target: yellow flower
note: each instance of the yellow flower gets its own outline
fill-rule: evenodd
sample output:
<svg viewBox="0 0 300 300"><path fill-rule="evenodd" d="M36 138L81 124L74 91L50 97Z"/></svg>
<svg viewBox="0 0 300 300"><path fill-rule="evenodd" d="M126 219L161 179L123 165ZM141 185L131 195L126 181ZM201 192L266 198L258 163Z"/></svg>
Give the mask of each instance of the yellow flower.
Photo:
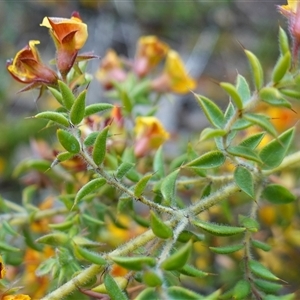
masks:
<svg viewBox="0 0 300 300"><path fill-rule="evenodd" d="M6 271L3 261L2 256L0 256L0 279L3 279L5 277Z"/></svg>
<svg viewBox="0 0 300 300"><path fill-rule="evenodd" d="M14 59L7 62L7 68L13 78L20 82L29 84L29 86L23 90L27 90L44 84L47 85L52 85L56 84L58 79L57 75L53 70L46 66L42 62L38 51L36 47L40 42L36 40L31 40L28 45L21 50L17 53Z"/></svg>
<svg viewBox="0 0 300 300"><path fill-rule="evenodd" d="M160 121L155 117L150 116L146 117L136 117L136 124L134 130L136 138L135 149L135 154L140 157L146 154L151 150L158 149L165 141L169 139L169 134L164 128Z"/></svg>
<svg viewBox="0 0 300 300"><path fill-rule="evenodd" d="M183 63L179 55L176 51L172 50L168 52L165 69L166 74L171 78L171 90L176 93L186 93L195 88L196 84L194 79L193 79L188 75L186 71Z"/></svg>
<svg viewBox="0 0 300 300"><path fill-rule="evenodd" d="M137 74L141 76L145 75L155 67L166 55L170 47L165 43L161 41L155 36L142 36L138 41L136 55L134 64L134 68Z"/></svg>
<svg viewBox="0 0 300 300"><path fill-rule="evenodd" d="M178 53L174 50L170 50L167 55L167 57L164 70L162 75L154 80L153 80L151 85L153 89L159 92L172 92L181 94L185 94L196 87L196 81L188 75L184 65Z"/></svg>
<svg viewBox="0 0 300 300"><path fill-rule="evenodd" d="M120 59L115 51L111 49L109 49L106 54L101 61L101 65L96 73L96 77L99 81L104 87L106 89L111 89L113 86L113 81L121 82L121 81L125 80L126 76L126 74L124 70L123 69L122 63Z"/></svg>
<svg viewBox="0 0 300 300"><path fill-rule="evenodd" d="M70 19L64 18L49 17L45 17L40 25L50 29L50 34L54 41L55 45L57 49L57 53L56 60L58 69L64 78L70 70L74 64L76 60L78 52L84 45L88 37L87 25L83 23L78 13L75 11ZM87 59L96 57L92 55L82 56L83 59Z"/></svg>
<svg viewBox="0 0 300 300"><path fill-rule="evenodd" d="M0 299L5 300L31 300L31 298L27 295L21 294L17 294L19 295L7 295Z"/></svg>
<svg viewBox="0 0 300 300"><path fill-rule="evenodd" d="M66 18L49 17L45 17L42 22L41 26L44 26L50 29L51 34L54 39L57 48L62 47L72 47L73 49L80 50L84 45L88 37L87 24L83 23L78 13L75 11L70 19Z"/></svg>
<svg viewBox="0 0 300 300"><path fill-rule="evenodd" d="M283 5L279 6L279 10L285 15L290 13L296 13L297 9L297 6L299 1L291 0L287 0L288 4L287 5Z"/></svg>

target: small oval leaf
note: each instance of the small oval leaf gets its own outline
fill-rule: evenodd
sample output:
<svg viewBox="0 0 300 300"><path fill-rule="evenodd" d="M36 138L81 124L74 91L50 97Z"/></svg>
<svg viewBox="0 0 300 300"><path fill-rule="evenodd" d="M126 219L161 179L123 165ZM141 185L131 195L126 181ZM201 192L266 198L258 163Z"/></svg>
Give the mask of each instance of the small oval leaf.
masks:
<svg viewBox="0 0 300 300"><path fill-rule="evenodd" d="M179 171L179 169L178 169L169 174L165 179L163 179L161 186L161 192L167 204L174 204L175 202L176 181Z"/></svg>
<svg viewBox="0 0 300 300"><path fill-rule="evenodd" d="M185 244L185 245L165 259L161 265L161 268L165 270L171 271L172 270L178 270L182 268L186 263L189 258L190 255L192 250L192 240Z"/></svg>
<svg viewBox="0 0 300 300"><path fill-rule="evenodd" d="M246 168L242 166L239 166L235 169L234 174L234 179L236 183L241 189L244 192L252 198L256 197L255 196L254 189L254 183L252 175L250 171Z"/></svg>
<svg viewBox="0 0 300 300"><path fill-rule="evenodd" d="M233 253L242 249L243 249L244 245L242 244L238 244L236 245L232 245L220 247L209 247L209 249L215 253L220 254L228 254Z"/></svg>
<svg viewBox="0 0 300 300"><path fill-rule="evenodd" d="M158 217L157 214L152 211L151 210L150 219L150 225L152 230L155 235L163 239L167 239L173 236L173 232L172 228L165 224L163 220Z"/></svg>
<svg viewBox="0 0 300 300"><path fill-rule="evenodd" d="M110 126L106 126L98 135L96 139L94 144L94 148L92 154L94 162L98 165L100 165L103 161L105 157L106 151L106 143L109 127Z"/></svg>
<svg viewBox="0 0 300 300"><path fill-rule="evenodd" d="M70 119L72 123L72 124L76 125L80 123L83 119L85 111L85 106L86 96L87 90L86 89L82 91L75 100L70 112Z"/></svg>
<svg viewBox="0 0 300 300"><path fill-rule="evenodd" d="M255 86L258 91L263 85L264 78L263 77L263 70L259 60L253 53L248 50L245 50L245 53L247 57L251 67L254 81Z"/></svg>
<svg viewBox="0 0 300 300"><path fill-rule="evenodd" d="M221 82L220 85L228 94L231 98L232 100L235 104L238 109L243 109L243 103L242 99L237 90L235 86L229 83L225 82Z"/></svg>
<svg viewBox="0 0 300 300"><path fill-rule="evenodd" d="M84 117L86 117L93 114L104 111L110 109L112 109L114 106L112 104L106 103L96 103L94 104L88 105L85 109L84 113Z"/></svg>
<svg viewBox="0 0 300 300"><path fill-rule="evenodd" d="M58 83L61 92L62 98L62 102L66 109L67 108L69 110L71 109L74 102L75 101L75 97L71 89L69 88L67 84L62 81L59 80Z"/></svg>
<svg viewBox="0 0 300 300"><path fill-rule="evenodd" d="M194 94L204 113L211 124L218 128L222 128L224 125L224 116L222 111L221 110L214 102L207 98L206 97L195 94Z"/></svg>
<svg viewBox="0 0 300 300"><path fill-rule="evenodd" d="M276 276L268 269L260 263L259 262L254 260L250 260L249 262L249 266L252 272L257 276L264 279L272 281L276 281L280 279Z"/></svg>
<svg viewBox="0 0 300 300"><path fill-rule="evenodd" d="M69 132L65 130L61 129L58 129L57 131L57 135L58 139L61 144L67 151L75 154L80 152L80 144L78 140Z"/></svg>
<svg viewBox="0 0 300 300"><path fill-rule="evenodd" d="M116 257L111 257L111 258L114 262L122 267L123 267L130 270L139 271L146 267L154 267L156 264L156 260L154 257L146 256L134 256L130 257L118 256L114 256Z"/></svg>
<svg viewBox="0 0 300 300"><path fill-rule="evenodd" d="M69 124L70 126L68 119L62 114L57 112L45 111L47 112L42 112L35 115L35 118L41 118L49 120L54 122L65 127L69 127Z"/></svg>
<svg viewBox="0 0 300 300"><path fill-rule="evenodd" d="M224 225L222 225L214 223L210 223L198 220L196 220L192 222L195 226L199 227L204 230L214 235L221 236L229 236L241 233L245 231L247 229L243 227L239 227Z"/></svg>
<svg viewBox="0 0 300 300"><path fill-rule="evenodd" d="M204 169L209 169L218 167L224 164L224 163L226 159L225 155L220 151L216 150L217 151L212 151L208 152L201 156L191 161L184 166L186 166L203 168Z"/></svg>
<svg viewBox="0 0 300 300"><path fill-rule="evenodd" d="M296 200L296 196L292 194L289 190L281 185L275 184L270 184L264 189L262 193L262 197L274 204L283 204L290 203Z"/></svg>

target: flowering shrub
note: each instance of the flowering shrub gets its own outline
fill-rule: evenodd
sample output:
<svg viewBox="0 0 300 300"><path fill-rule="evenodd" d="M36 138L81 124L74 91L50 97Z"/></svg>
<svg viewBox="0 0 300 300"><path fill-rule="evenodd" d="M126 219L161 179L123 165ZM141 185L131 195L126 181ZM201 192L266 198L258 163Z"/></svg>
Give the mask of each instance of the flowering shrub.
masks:
<svg viewBox="0 0 300 300"><path fill-rule="evenodd" d="M279 256L272 257L278 250L276 239L282 229L277 228L277 233L268 231L278 218L284 218L290 232L290 239L281 243L293 243L292 236L300 231L291 222L297 199L294 189L298 181L292 168L300 161L300 154L294 139L296 130L290 116L295 112L294 101L300 98L298 65L297 61L299 41L297 27L300 20L300 7L292 2L278 9L288 18L293 44L290 51L288 36L283 29L279 29L280 56L273 69L269 81L265 80L263 68L257 56L248 50L244 51L252 71L253 88L246 78L238 73L235 84L222 82L218 85L229 95L229 102L224 112L213 100L194 92L197 82L189 76L178 53L154 36L142 37L138 42L135 57L131 60L120 57L110 48L101 61L96 75L111 103L97 102L89 105L86 100L91 76L85 71L86 61L98 57L91 53L79 54L88 37L87 26L75 12L70 19L45 17L41 25L48 29L56 47L56 71L43 63L36 46L40 42L33 40L6 65L14 79L27 85L22 91L38 88L41 96L48 92L58 103L57 110L39 112L33 118L46 120L45 127L56 127L57 144L49 145L43 141L35 141L33 145L40 157L22 161L15 170L15 176L25 176L27 185L23 190L22 205L1 198L1 258L0 263L1 299L138 299L295 299L294 293L286 292L286 282L276 272L281 262ZM173 138L156 116L162 96L168 93L192 93L210 124L208 128L203 129L198 140L190 142L176 158L169 156L163 145ZM36 205L33 198L46 187L53 192ZM20 288L13 283L15 277L20 278ZM284 177L288 175L293 178L292 183ZM273 240L273 250L268 241ZM21 289L25 294L17 294Z"/></svg>

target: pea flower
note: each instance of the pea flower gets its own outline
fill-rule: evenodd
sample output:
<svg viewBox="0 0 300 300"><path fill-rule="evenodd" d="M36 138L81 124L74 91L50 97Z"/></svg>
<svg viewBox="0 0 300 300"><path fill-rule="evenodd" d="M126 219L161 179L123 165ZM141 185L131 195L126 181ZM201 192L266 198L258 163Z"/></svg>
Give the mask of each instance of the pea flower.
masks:
<svg viewBox="0 0 300 300"><path fill-rule="evenodd" d="M299 49L300 43L300 2L298 1L292 1L288 0L288 5L284 5L278 6L280 12L286 17L287 17L289 25L289 30L291 35L293 39L293 56L296 61L297 59L297 54Z"/></svg>
<svg viewBox="0 0 300 300"><path fill-rule="evenodd" d="M127 75L123 68L123 66L122 62L115 51L113 49L109 49L101 61L100 67L96 73L96 77L106 90L110 90L113 86L113 81L120 82L121 82L125 80Z"/></svg>
<svg viewBox="0 0 300 300"><path fill-rule="evenodd" d="M156 117L150 116L145 117L136 117L136 124L134 128L136 139L135 148L134 146L135 156L140 157L146 155L149 151L158 149L165 141L169 139L169 134L164 128L160 121Z"/></svg>
<svg viewBox="0 0 300 300"><path fill-rule="evenodd" d="M74 64L76 60L79 51L84 45L86 41L88 36L87 25L83 23L78 12L74 12L70 19L66 18L45 17L40 25L49 28L50 34L54 41L57 50L57 54L56 58L57 62L57 66L62 76L66 76ZM89 57L92 58L93 56Z"/></svg>
<svg viewBox="0 0 300 300"><path fill-rule="evenodd" d="M134 64L134 69L136 73L140 76L144 76L156 66L166 55L170 47L165 43L161 41L155 36L142 36L138 41Z"/></svg>
<svg viewBox="0 0 300 300"><path fill-rule="evenodd" d="M39 86L46 85L56 85L58 78L57 74L50 68L44 65L41 59L37 48L36 47L40 42L36 40L31 40L27 46L26 46L16 54L15 58L7 62L7 69L14 79L22 83L29 84L28 86L21 90L22 91L28 90Z"/></svg>
<svg viewBox="0 0 300 300"><path fill-rule="evenodd" d="M184 94L195 88L196 84L195 80L188 75L183 63L178 53L174 50L170 50L167 55L165 66L162 75L152 81L151 85L153 90L160 92L172 92L180 94Z"/></svg>

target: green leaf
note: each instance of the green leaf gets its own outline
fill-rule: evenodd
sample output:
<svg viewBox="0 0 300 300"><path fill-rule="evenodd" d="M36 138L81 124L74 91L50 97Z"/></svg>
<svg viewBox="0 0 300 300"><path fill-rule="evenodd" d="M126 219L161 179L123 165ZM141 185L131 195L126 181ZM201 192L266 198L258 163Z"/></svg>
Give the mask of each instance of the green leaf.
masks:
<svg viewBox="0 0 300 300"><path fill-rule="evenodd" d="M257 147L265 135L265 132L261 132L256 134L255 134L248 137L243 140L239 145L253 150Z"/></svg>
<svg viewBox="0 0 300 300"><path fill-rule="evenodd" d="M257 276L264 279L272 281L276 281L280 279L276 276L268 269L260 263L259 262L254 260L250 260L249 262L249 266L252 272Z"/></svg>
<svg viewBox="0 0 300 300"><path fill-rule="evenodd" d="M72 124L76 125L80 123L83 119L85 113L85 109L86 97L87 90L86 89L82 91L75 100L75 101L70 111L70 119L72 123Z"/></svg>
<svg viewBox="0 0 300 300"><path fill-rule="evenodd" d="M281 54L284 55L288 52L290 51L289 41L288 36L284 30L280 27L279 28L279 43Z"/></svg>
<svg viewBox="0 0 300 300"><path fill-rule="evenodd" d="M62 102L65 107L69 110L71 109L75 100L75 97L71 89L69 88L67 84L62 81L59 80L58 83L61 92L62 98Z"/></svg>
<svg viewBox="0 0 300 300"><path fill-rule="evenodd" d="M271 169L276 167L279 166L286 155L289 148L294 137L295 128L291 128L286 131L279 136L278 138L273 140L262 148L259 153L260 158L263 163L262 169Z"/></svg>
<svg viewBox="0 0 300 300"><path fill-rule="evenodd" d="M260 163L261 163L261 161L259 157L256 153L256 152L251 149L244 146L232 146L227 149L227 152L232 155L240 157L253 161Z"/></svg>
<svg viewBox="0 0 300 300"><path fill-rule="evenodd" d="M97 137L99 133L100 132L93 132L91 133L86 137L84 141L84 145L87 147L93 146Z"/></svg>
<svg viewBox="0 0 300 300"><path fill-rule="evenodd" d="M159 275L151 270L146 270L148 271L144 271L142 276L143 280L144 283L148 286L152 287L161 286L163 283L162 279L159 276ZM152 297L151 299L153 299Z"/></svg>
<svg viewBox="0 0 300 300"><path fill-rule="evenodd" d="M249 282L247 280L243 279L243 280L238 281L233 290L233 299L240 300L244 300L249 295L251 291L251 287Z"/></svg>
<svg viewBox="0 0 300 300"><path fill-rule="evenodd" d="M132 256L128 257L122 256L114 256L110 258L117 264L125 268L130 270L139 271L145 268L146 267L154 267L156 264L156 260L154 257L146 256Z"/></svg>
<svg viewBox="0 0 300 300"><path fill-rule="evenodd" d="M117 179L122 179L134 166L134 164L129 162L125 162L127 161L123 162L119 165L119 166L117 170L115 175Z"/></svg>
<svg viewBox="0 0 300 300"><path fill-rule="evenodd" d="M69 236L65 233L61 232L54 232L46 235L42 236L35 241L37 243L45 244L53 246L65 246L69 240Z"/></svg>
<svg viewBox="0 0 300 300"><path fill-rule="evenodd" d="M206 97L194 94L204 113L211 124L218 128L222 128L224 125L224 116L222 111L221 110L214 102L207 98Z"/></svg>
<svg viewBox="0 0 300 300"><path fill-rule="evenodd" d="M104 276L104 284L106 288L107 292L110 297L111 300L129 300L129 299L125 293L123 292L121 288L110 274L106 273Z"/></svg>
<svg viewBox="0 0 300 300"><path fill-rule="evenodd" d="M79 255L79 257L81 257L87 261L94 264L100 265L104 265L108 264L108 261L101 256L100 254L93 251L91 251L85 248L74 243L73 245L75 253Z"/></svg>
<svg viewBox="0 0 300 300"><path fill-rule="evenodd" d="M220 151L217 150L213 151L208 152L201 156L191 161L184 166L193 167L197 167L205 169L209 169L218 167L224 164L224 163L226 159L225 155Z"/></svg>
<svg viewBox="0 0 300 300"><path fill-rule="evenodd" d="M242 75L238 74L236 83L236 87L237 91L241 98L244 105L248 103L251 99L251 93L249 85L246 80Z"/></svg>
<svg viewBox="0 0 300 300"><path fill-rule="evenodd" d="M57 131L57 135L58 139L61 144L67 151L75 154L80 152L80 144L78 140L69 132L65 130L61 129L58 129Z"/></svg>
<svg viewBox="0 0 300 300"><path fill-rule="evenodd" d="M14 247L10 245L3 241L0 241L0 251L6 251L16 253L14 252L18 252L22 249L15 247Z"/></svg>
<svg viewBox="0 0 300 300"><path fill-rule="evenodd" d="M43 112L39 113L33 117L40 119L41 118L49 120L54 122L65 127L69 127L69 124L70 126L68 119L62 114L57 112L45 111L47 112Z"/></svg>
<svg viewBox="0 0 300 300"><path fill-rule="evenodd" d="M205 277L210 273L205 272L194 267L190 265L186 264L185 263L184 267L179 270L180 273L185 275L187 276L201 278Z"/></svg>
<svg viewBox="0 0 300 300"><path fill-rule="evenodd" d="M296 196L292 194L289 190L281 185L277 184L271 184L264 188L264 189L262 193L262 197L274 204L285 204L290 203L296 200Z"/></svg>
<svg viewBox="0 0 300 300"><path fill-rule="evenodd" d="M276 137L277 135L277 133L273 125L269 120L269 118L264 115L256 114L252 114L248 113L243 116L247 121L248 121L255 125L257 125L264 129L268 132L273 136Z"/></svg>
<svg viewBox="0 0 300 300"><path fill-rule="evenodd" d="M258 248L262 250L267 252L271 250L271 246L263 242L253 239L251 241L252 246L256 248Z"/></svg>
<svg viewBox="0 0 300 300"><path fill-rule="evenodd" d="M285 54L280 57L275 66L272 73L272 79L274 83L278 83L284 76L289 69L291 65L291 54L288 50Z"/></svg>
<svg viewBox="0 0 300 300"><path fill-rule="evenodd" d="M275 294L279 292L282 288L282 285L280 284L259 279L255 279L257 280L254 280L255 285L261 290L266 293L271 293Z"/></svg>
<svg viewBox="0 0 300 300"><path fill-rule="evenodd" d="M279 91L279 90L273 87L265 87L261 89L259 93L260 98L265 102L273 106L284 107L291 109L292 107L291 103L285 99Z"/></svg>
<svg viewBox="0 0 300 300"><path fill-rule="evenodd" d="M182 287L176 286L172 286L167 289L168 299L171 300L199 300L204 299L206 298L196 293L195 292Z"/></svg>
<svg viewBox="0 0 300 300"><path fill-rule="evenodd" d="M146 288L133 300L159 300L158 295L156 293L154 288L150 287Z"/></svg>
<svg viewBox="0 0 300 300"><path fill-rule="evenodd" d="M253 125L252 124L250 121L249 121L243 118L239 118L239 119L235 121L231 128L233 130L237 130L239 131L247 128Z"/></svg>
<svg viewBox="0 0 300 300"><path fill-rule="evenodd" d="M165 176L164 165L163 152L163 148L161 145L157 151L156 151L153 162L153 169L155 173L160 179L164 177Z"/></svg>
<svg viewBox="0 0 300 300"><path fill-rule="evenodd" d="M59 162L63 162L70 159L74 157L74 153L66 152L63 152L59 153L56 157L56 158L58 161Z"/></svg>
<svg viewBox="0 0 300 300"><path fill-rule="evenodd" d="M178 250L177 250L167 258L165 259L161 265L161 268L168 271L177 270L181 269L186 263L189 258L190 255L192 250L192 241L190 241L187 243L182 247Z"/></svg>
<svg viewBox="0 0 300 300"><path fill-rule="evenodd" d="M63 105L63 103L62 94L56 89L48 86L47 88L58 102L62 105Z"/></svg>
<svg viewBox="0 0 300 300"><path fill-rule="evenodd" d="M167 204L173 204L175 203L176 185L176 180L179 172L179 168L178 170L176 170L171 173L166 177L163 180L161 184L161 192Z"/></svg>
<svg viewBox="0 0 300 300"><path fill-rule="evenodd" d="M283 96L289 96L287 97L294 98L295 100L299 100L300 98L300 92L296 90L293 89L283 88L279 90L281 94L285 95Z"/></svg>
<svg viewBox="0 0 300 300"><path fill-rule="evenodd" d="M225 130L221 129L206 128L204 129L203 129L200 135L200 141L204 141L213 138L220 137L224 136L227 132Z"/></svg>
<svg viewBox="0 0 300 300"><path fill-rule="evenodd" d="M85 184L77 193L75 198L73 207L82 199L89 194L103 186L106 182L107 181L103 178L98 178L94 179Z"/></svg>
<svg viewBox="0 0 300 300"><path fill-rule="evenodd" d="M260 226L260 225L257 220L256 220L253 218L247 216L241 215L238 216L239 224L244 227L251 232L257 232L259 230Z"/></svg>
<svg viewBox="0 0 300 300"><path fill-rule="evenodd" d="M95 114L99 112L102 112L106 110L111 109L114 107L112 104L106 103L96 103L94 104L88 105L85 109L84 113L84 117Z"/></svg>
<svg viewBox="0 0 300 300"><path fill-rule="evenodd" d="M237 90L235 86L229 83L225 82L221 82L220 85L228 94L231 98L232 100L235 104L238 109L243 109L243 103L242 99Z"/></svg>
<svg viewBox="0 0 300 300"><path fill-rule="evenodd" d="M263 70L259 60L253 53L248 50L244 50L250 64L254 81L255 88L258 90L263 86L264 77L263 74Z"/></svg>
<svg viewBox="0 0 300 300"><path fill-rule="evenodd" d="M145 189L149 180L150 180L153 175L154 174L147 174L138 181L134 188L134 194L136 197L140 197Z"/></svg>
<svg viewBox="0 0 300 300"><path fill-rule="evenodd" d="M246 168L242 166L239 166L235 169L234 174L234 179L236 183L241 189L244 192L252 198L256 197L255 196L254 187L254 183L252 175L250 171Z"/></svg>
<svg viewBox="0 0 300 300"><path fill-rule="evenodd" d="M106 143L109 127L110 126L106 126L98 135L96 139L94 144L94 148L92 154L94 162L98 165L100 165L104 160L106 153Z"/></svg>
<svg viewBox="0 0 300 300"><path fill-rule="evenodd" d="M155 235L163 239L167 239L173 236L173 232L172 228L165 224L163 220L159 218L159 217L155 212L151 211L150 214L150 225L152 230Z"/></svg>
<svg viewBox="0 0 300 300"><path fill-rule="evenodd" d="M229 236L241 233L245 231L247 229L243 227L239 227L224 225L214 223L210 223L198 220L196 220L192 222L195 226L199 227L204 230L210 233L211 234L218 236Z"/></svg>
<svg viewBox="0 0 300 300"><path fill-rule="evenodd" d="M215 253L220 254L228 254L233 253L242 249L243 249L244 245L242 244L238 244L236 245L232 245L220 247L209 247L209 249Z"/></svg>

